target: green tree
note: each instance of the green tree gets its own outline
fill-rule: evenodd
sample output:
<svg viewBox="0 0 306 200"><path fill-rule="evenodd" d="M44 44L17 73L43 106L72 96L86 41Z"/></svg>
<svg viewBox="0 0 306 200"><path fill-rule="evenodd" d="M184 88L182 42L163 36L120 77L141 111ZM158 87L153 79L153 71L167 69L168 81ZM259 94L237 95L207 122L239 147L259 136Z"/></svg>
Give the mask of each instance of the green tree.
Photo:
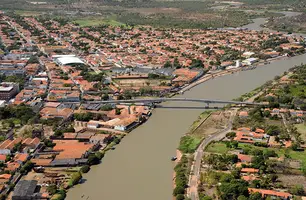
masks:
<svg viewBox="0 0 306 200"><path fill-rule="evenodd" d="M90 154L88 157L88 164L90 165L94 165L99 164L100 160L95 154Z"/></svg>
<svg viewBox="0 0 306 200"><path fill-rule="evenodd" d="M20 173L25 174L29 172L31 170L33 170L31 169L35 166L34 165L31 161L27 161L22 167L20 171Z"/></svg>
<svg viewBox="0 0 306 200"><path fill-rule="evenodd" d="M294 186L289 190L291 194L292 193L294 195L304 195L305 192L304 189L303 185L296 185Z"/></svg>
<svg viewBox="0 0 306 200"><path fill-rule="evenodd" d="M209 196L204 196L204 197L200 199L202 200L213 200L213 198Z"/></svg>
<svg viewBox="0 0 306 200"><path fill-rule="evenodd" d="M57 191L57 186L54 184L50 184L47 188L47 192L52 195L54 195Z"/></svg>
<svg viewBox="0 0 306 200"><path fill-rule="evenodd" d="M82 174L79 172L74 172L71 176L71 178L68 184L70 187L71 187L79 183L79 182L82 178Z"/></svg>
<svg viewBox="0 0 306 200"><path fill-rule="evenodd" d="M226 137L231 138L237 137L236 136L236 132L230 132L226 134Z"/></svg>
<svg viewBox="0 0 306 200"><path fill-rule="evenodd" d="M261 200L262 199L262 195L258 192L254 192L256 193L252 193L249 197L249 200Z"/></svg>
<svg viewBox="0 0 306 200"><path fill-rule="evenodd" d="M185 192L185 188L181 186L176 186L173 192L173 195L176 196L180 194L184 194Z"/></svg>
<svg viewBox="0 0 306 200"><path fill-rule="evenodd" d="M176 200L185 200L185 198L184 194L179 194L176 196Z"/></svg>
<svg viewBox="0 0 306 200"><path fill-rule="evenodd" d="M218 187L219 190L221 195L221 199L225 200L232 199L236 199L241 195L247 196L249 195L248 190L248 184L246 181L233 179L231 182L227 182L223 183L219 186Z"/></svg>
<svg viewBox="0 0 306 200"><path fill-rule="evenodd" d="M89 165L86 165L82 166L80 170L82 173L86 173L90 170L90 166Z"/></svg>
<svg viewBox="0 0 306 200"><path fill-rule="evenodd" d="M237 200L248 200L248 198L246 196L242 195L240 195Z"/></svg>

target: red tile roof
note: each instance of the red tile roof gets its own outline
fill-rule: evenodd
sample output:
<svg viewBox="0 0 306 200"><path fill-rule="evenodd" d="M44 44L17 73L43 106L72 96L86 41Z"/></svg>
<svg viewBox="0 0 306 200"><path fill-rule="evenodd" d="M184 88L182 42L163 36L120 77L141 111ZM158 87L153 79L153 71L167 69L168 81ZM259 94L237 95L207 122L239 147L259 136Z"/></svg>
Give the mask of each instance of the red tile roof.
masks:
<svg viewBox="0 0 306 200"><path fill-rule="evenodd" d="M19 153L15 155L14 160L17 161L25 162L27 160L28 156L28 154L24 153Z"/></svg>
<svg viewBox="0 0 306 200"><path fill-rule="evenodd" d="M238 159L242 162L251 162L252 158L253 157L248 155L242 154L238 154Z"/></svg>
<svg viewBox="0 0 306 200"><path fill-rule="evenodd" d="M288 198L292 196L293 195L287 192L281 192L273 190L260 189L252 188L248 188L248 190L250 193L254 193L258 192L262 194L262 197L269 196L275 196L279 197Z"/></svg>
<svg viewBox="0 0 306 200"><path fill-rule="evenodd" d="M6 155L0 154L0 161L3 161L3 163L6 159Z"/></svg>
<svg viewBox="0 0 306 200"><path fill-rule="evenodd" d="M260 171L258 169L252 168L242 168L241 171L243 173L257 173Z"/></svg>
<svg viewBox="0 0 306 200"><path fill-rule="evenodd" d="M0 179L10 179L12 175L10 174L1 174L0 177Z"/></svg>

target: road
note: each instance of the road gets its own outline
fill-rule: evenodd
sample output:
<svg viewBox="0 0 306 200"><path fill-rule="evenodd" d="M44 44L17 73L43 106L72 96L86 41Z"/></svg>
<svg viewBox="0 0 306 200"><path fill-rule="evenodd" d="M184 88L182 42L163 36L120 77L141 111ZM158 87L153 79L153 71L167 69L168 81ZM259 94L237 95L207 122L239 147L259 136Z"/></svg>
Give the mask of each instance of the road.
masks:
<svg viewBox="0 0 306 200"><path fill-rule="evenodd" d="M203 140L202 142L197 149L194 156L194 163L191 167L191 170L189 180L189 187L187 191L187 196L193 200L199 200L198 191L198 184L200 176L201 167L201 163L204 152L204 149L213 141L218 141L225 137L228 132L231 131L232 127L232 123L237 113L238 109L236 108L231 111L231 116L229 122L226 127L226 128L213 134L209 137Z"/></svg>

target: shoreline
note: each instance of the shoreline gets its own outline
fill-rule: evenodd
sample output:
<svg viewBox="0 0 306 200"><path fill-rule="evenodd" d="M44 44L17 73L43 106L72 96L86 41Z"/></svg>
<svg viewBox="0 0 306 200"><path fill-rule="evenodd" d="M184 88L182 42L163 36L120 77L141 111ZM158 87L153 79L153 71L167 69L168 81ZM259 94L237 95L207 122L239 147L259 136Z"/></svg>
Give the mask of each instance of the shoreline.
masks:
<svg viewBox="0 0 306 200"><path fill-rule="evenodd" d="M207 74L201 77L197 80L187 85L177 92L175 93L170 93L171 97L172 97L179 94L183 94L184 92L189 90L201 84L202 83L206 82L216 77L219 77L231 74L242 71L244 71L245 68L238 67L240 68L233 69L223 70L216 73L212 75L209 75ZM267 61L271 62L272 63L273 61L282 60L293 58L297 56L303 55L304 54L299 54L291 57L280 56L280 57L268 59ZM176 154L178 159L175 161L175 165L181 160L181 156L183 155L177 148L176 150ZM256 63L257 65L254 69L261 66L265 66L267 64L263 61L261 60L260 62ZM175 172L173 169L173 178L172 183L174 189L175 186L175 182L174 177L175 179ZM133 129L128 131L128 133L135 129L139 126L147 122L145 121L137 126ZM153 108L150 110L152 111L155 109ZM253 69L249 69L247 70L251 70Z"/></svg>
<svg viewBox="0 0 306 200"><path fill-rule="evenodd" d="M214 78L223 76L228 75L242 71L251 70L258 68L256 67L261 67L271 63L275 61L281 60L285 60L291 58L293 58L300 55L304 55L303 54L300 54L289 57L287 56L281 56L273 58L267 59L267 61L262 60L258 62L251 66L247 67L241 67L229 69L222 70L211 74L206 74L195 81L184 87L179 91L175 94L182 94L187 91L200 84L210 80Z"/></svg>

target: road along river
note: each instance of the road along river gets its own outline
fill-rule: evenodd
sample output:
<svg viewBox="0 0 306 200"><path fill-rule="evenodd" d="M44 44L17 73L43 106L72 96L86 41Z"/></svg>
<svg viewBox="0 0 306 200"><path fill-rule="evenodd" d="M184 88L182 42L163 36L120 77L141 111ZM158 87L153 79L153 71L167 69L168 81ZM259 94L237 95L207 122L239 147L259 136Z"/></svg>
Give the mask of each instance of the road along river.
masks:
<svg viewBox="0 0 306 200"><path fill-rule="evenodd" d="M67 200L82 200L86 199L91 200L172 200L172 179L174 163L169 159L176 154L176 149L179 143L180 138L188 131L188 128L204 109L204 105L200 103L184 102L168 102L162 104L163 108L158 108L154 110L152 116L147 122L131 132L125 137L115 150L107 152L101 164L92 167L89 173L84 174L85 182L69 190ZM200 98L230 100L243 94L263 84L267 81L273 79L276 75L280 75L285 71L294 66L302 63L306 63L306 55L302 55L284 60L278 60L268 65L259 67L254 70L245 71L213 79L199 85L177 97L194 98Z"/></svg>

